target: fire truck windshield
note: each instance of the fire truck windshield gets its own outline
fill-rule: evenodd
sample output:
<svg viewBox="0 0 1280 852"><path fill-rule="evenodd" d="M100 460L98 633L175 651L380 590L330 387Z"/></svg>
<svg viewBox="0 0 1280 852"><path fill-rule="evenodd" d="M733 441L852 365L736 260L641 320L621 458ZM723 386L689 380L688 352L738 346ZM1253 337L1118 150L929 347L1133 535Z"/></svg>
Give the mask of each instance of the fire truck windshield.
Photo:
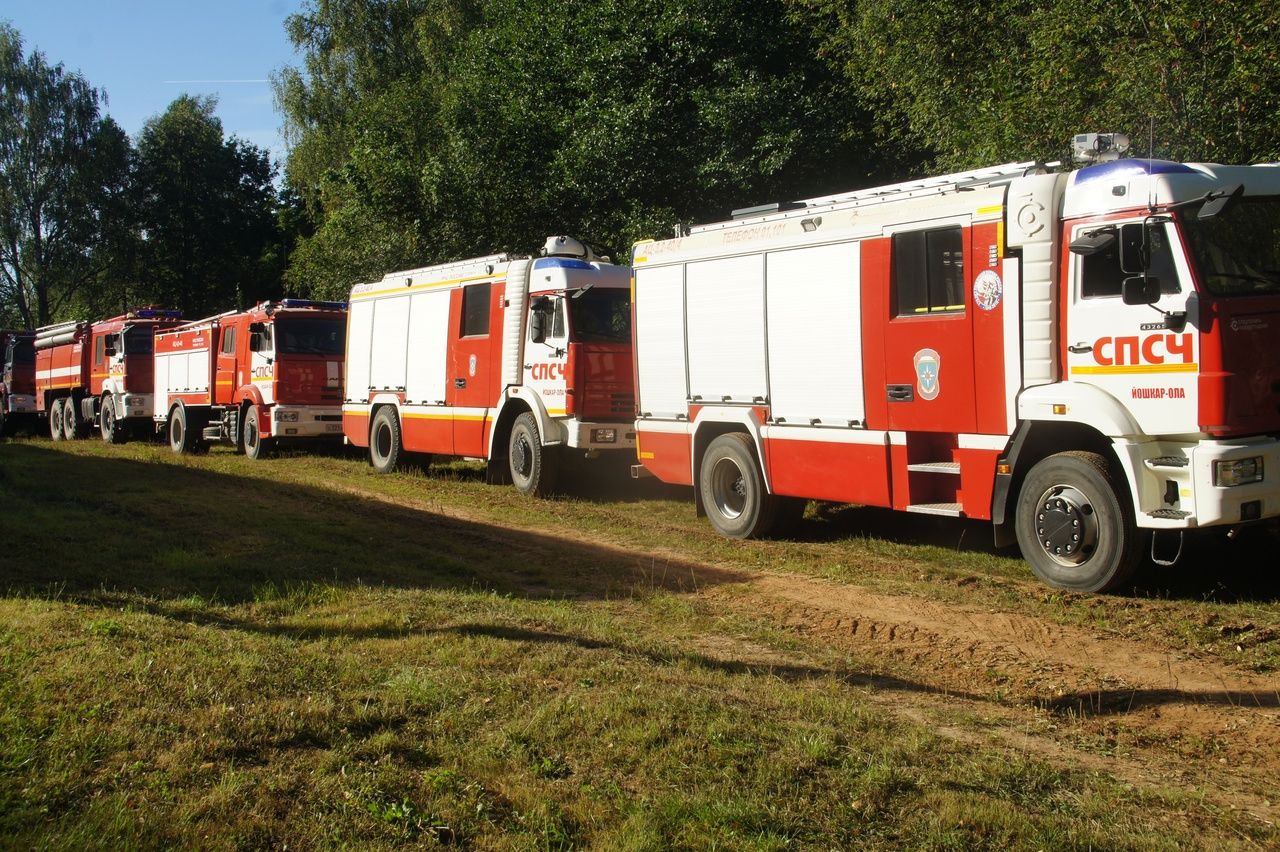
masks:
<svg viewBox="0 0 1280 852"><path fill-rule="evenodd" d="M1191 207L1184 220L1182 229L1199 274L1200 285L1213 295L1226 297L1280 294L1280 197L1244 198L1218 215L1206 220L1196 218L1198 207Z"/></svg>
<svg viewBox="0 0 1280 852"><path fill-rule="evenodd" d="M579 295L569 299L573 340L580 342L594 342L627 343L631 339L630 322L631 311L629 289L592 287Z"/></svg>
<svg viewBox="0 0 1280 852"><path fill-rule="evenodd" d="M345 321L333 319L314 319L282 318L275 321L275 345L277 354L297 354L340 355L345 352Z"/></svg>
<svg viewBox="0 0 1280 852"><path fill-rule="evenodd" d="M29 342L18 342L11 345L10 363L17 365L30 365L35 363L35 352L34 345Z"/></svg>
<svg viewBox="0 0 1280 852"><path fill-rule="evenodd" d="M124 355L142 355L151 354L153 350L153 329L149 326L128 326L123 333Z"/></svg>

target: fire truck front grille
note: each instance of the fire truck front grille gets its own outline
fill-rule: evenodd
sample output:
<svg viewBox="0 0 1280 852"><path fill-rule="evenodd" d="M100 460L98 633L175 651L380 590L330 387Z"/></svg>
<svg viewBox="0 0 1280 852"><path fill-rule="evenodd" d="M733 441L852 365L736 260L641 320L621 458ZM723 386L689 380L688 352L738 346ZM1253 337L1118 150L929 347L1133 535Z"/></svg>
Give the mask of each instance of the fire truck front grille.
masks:
<svg viewBox="0 0 1280 852"><path fill-rule="evenodd" d="M610 407L611 413L627 416L634 414L634 395L631 393L616 393L611 395L610 402Z"/></svg>

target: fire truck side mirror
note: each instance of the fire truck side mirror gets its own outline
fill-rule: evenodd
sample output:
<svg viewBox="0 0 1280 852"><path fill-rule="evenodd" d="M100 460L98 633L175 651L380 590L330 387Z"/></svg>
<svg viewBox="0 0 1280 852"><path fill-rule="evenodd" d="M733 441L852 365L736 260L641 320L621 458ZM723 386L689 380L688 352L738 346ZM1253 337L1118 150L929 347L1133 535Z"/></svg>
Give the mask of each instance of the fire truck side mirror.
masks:
<svg viewBox="0 0 1280 852"><path fill-rule="evenodd" d="M1159 279L1153 276L1145 275L1138 275L1125 278L1122 283L1122 302L1127 305L1150 305L1158 301L1161 295L1161 287Z"/></svg>
<svg viewBox="0 0 1280 852"><path fill-rule="evenodd" d="M1102 253L1112 248L1117 240L1117 229L1113 226L1107 226L1083 234L1071 242L1069 247L1071 252L1081 256L1088 256Z"/></svg>
<svg viewBox="0 0 1280 852"><path fill-rule="evenodd" d="M531 327L531 340L535 343L543 343L547 337L553 308L551 299L545 296L534 299L531 307L530 321Z"/></svg>

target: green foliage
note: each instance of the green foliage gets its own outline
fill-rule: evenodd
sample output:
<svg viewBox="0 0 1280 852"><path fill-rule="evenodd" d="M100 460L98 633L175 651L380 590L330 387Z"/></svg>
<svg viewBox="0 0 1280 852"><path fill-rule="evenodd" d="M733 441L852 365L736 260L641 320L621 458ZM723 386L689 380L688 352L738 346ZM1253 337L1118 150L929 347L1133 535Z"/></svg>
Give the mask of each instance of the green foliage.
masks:
<svg viewBox="0 0 1280 852"><path fill-rule="evenodd" d="M38 50L24 57L22 39L14 29L0 24L0 323L35 327L58 315L80 290L92 284L110 264L111 249L128 179L129 150L127 137L111 119L99 116L99 93L79 74L66 72L61 64L50 65Z"/></svg>
<svg viewBox="0 0 1280 852"><path fill-rule="evenodd" d="M1277 61L1280 7L1243 0L1209 4L1185 0L1161 0L1135 5L1089 0L973 2L909 2L905 0L788 0L797 19L807 21L822 40L821 54L846 77L852 95L875 107L877 133L890 144L932 150L939 168L970 168L1008 160L1063 158L1072 134L1092 130L1128 130L1141 152L1174 159L1241 163L1275 160L1280 156L1280 65Z"/></svg>
<svg viewBox="0 0 1280 852"><path fill-rule="evenodd" d="M864 179L882 165L856 153L858 114L816 55L813 37L787 20L782 4L716 0L593 0L564 15L535 0L493 0L483 3L358 4L339 0L319 0L290 21L290 31L306 67L277 75L277 95L295 144L285 175L316 223L316 233L299 243L289 275L292 287L338 297L354 282L402 266L505 249L530 250L550 233L569 232L617 250L679 222L721 215L733 206L800 195Z"/></svg>

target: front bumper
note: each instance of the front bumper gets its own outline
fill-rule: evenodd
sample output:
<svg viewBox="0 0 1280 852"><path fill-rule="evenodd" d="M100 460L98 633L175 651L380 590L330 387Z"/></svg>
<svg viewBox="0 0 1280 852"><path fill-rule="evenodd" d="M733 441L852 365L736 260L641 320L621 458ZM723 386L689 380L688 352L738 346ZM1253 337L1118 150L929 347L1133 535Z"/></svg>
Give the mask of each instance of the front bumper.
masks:
<svg viewBox="0 0 1280 852"><path fill-rule="evenodd" d="M36 399L34 395L22 394L12 394L5 397L6 405L6 413L11 415L28 414L37 414Z"/></svg>
<svg viewBox="0 0 1280 852"><path fill-rule="evenodd" d="M574 448L593 450L629 450L633 452L636 444L634 424L630 422L618 423L606 423L565 420L560 422L566 433L565 445ZM613 440L607 439L611 432Z"/></svg>
<svg viewBox="0 0 1280 852"><path fill-rule="evenodd" d="M1206 440L1191 444L1160 443L1144 453L1141 477L1142 509L1138 514L1138 525L1147 528L1189 528L1239 524L1280 517L1280 437L1260 436L1255 438L1216 441ZM1253 458L1261 458L1263 477L1260 481L1231 486L1215 484L1215 464Z"/></svg>
<svg viewBox="0 0 1280 852"><path fill-rule="evenodd" d="M311 406L277 405L272 408L271 415L272 436L279 438L309 438L328 437L339 438L343 434L341 406Z"/></svg>

